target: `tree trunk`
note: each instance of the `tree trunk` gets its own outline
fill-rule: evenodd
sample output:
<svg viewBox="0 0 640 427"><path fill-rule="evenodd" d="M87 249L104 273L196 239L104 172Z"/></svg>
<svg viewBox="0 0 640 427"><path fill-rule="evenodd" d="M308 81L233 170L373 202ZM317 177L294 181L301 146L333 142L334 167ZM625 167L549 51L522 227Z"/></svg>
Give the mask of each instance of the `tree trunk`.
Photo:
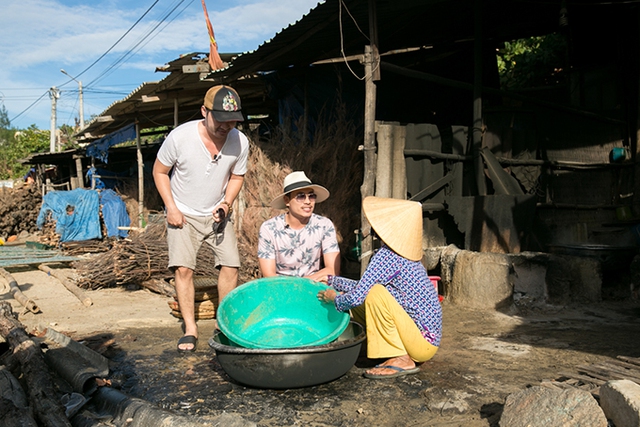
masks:
<svg viewBox="0 0 640 427"><path fill-rule="evenodd" d="M25 331L24 327L16 318L10 305L6 302L0 302L0 333L12 348L14 357L19 361L26 384L29 400L34 410L34 415L42 427L72 427L65 414L65 407L61 405L42 353L38 346L31 340Z"/></svg>
<svg viewBox="0 0 640 427"><path fill-rule="evenodd" d="M82 302L84 306L92 306L92 300L77 286L73 283L71 283L66 275L60 272L55 270L44 264L41 264L37 267L42 271L57 278L62 284Z"/></svg>
<svg viewBox="0 0 640 427"><path fill-rule="evenodd" d="M26 395L19 382L9 370L0 365L0 420L2 420L2 426L7 427L37 427L37 424L33 417Z"/></svg>

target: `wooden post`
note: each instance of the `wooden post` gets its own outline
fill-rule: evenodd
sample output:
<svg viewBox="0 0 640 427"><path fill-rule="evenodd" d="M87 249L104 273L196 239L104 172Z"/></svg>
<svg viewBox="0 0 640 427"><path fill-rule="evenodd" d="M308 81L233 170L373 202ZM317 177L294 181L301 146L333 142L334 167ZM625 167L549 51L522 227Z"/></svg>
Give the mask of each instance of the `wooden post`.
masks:
<svg viewBox="0 0 640 427"><path fill-rule="evenodd" d="M174 100L174 121L173 119L174 124L174 128L178 126L179 122L179 105L177 97Z"/></svg>
<svg viewBox="0 0 640 427"><path fill-rule="evenodd" d="M373 81L372 71L374 66L371 46L365 46L364 62L365 68L365 103L364 126L364 143L363 147L364 155L364 174L363 183L361 187L361 194L362 198L374 195L376 170L375 121L376 87ZM373 246L373 242L370 225L363 212L361 215L362 245L361 266L361 273L364 273L372 254Z"/></svg>
<svg viewBox="0 0 640 427"><path fill-rule="evenodd" d="M392 136L392 151L391 155L392 171L391 193L391 197L404 200L407 199L407 184L406 161L404 154L406 135L406 127L398 124L394 126Z"/></svg>
<svg viewBox="0 0 640 427"><path fill-rule="evenodd" d="M140 130L139 123L136 123L136 138L138 173L138 225L140 228L144 228L144 166L143 159L141 151Z"/></svg>
<svg viewBox="0 0 640 427"><path fill-rule="evenodd" d="M473 95L474 99L473 106L473 128L472 132L473 140L473 150L474 162L476 174L476 182L478 195L486 195L487 191L484 170L484 163L481 155L482 143L482 65L482 50L483 44L482 39L483 35L482 26L482 9L481 0L475 0L474 5L474 84Z"/></svg>
<svg viewBox="0 0 640 427"><path fill-rule="evenodd" d="M365 78L365 101L364 124L364 142L363 146L364 156L364 172L363 183L361 187L361 194L362 198L374 195L376 170L375 133L376 99L376 86L374 81L380 80L380 60L378 50L377 19L376 0L368 0L369 18L369 39L371 44L365 46L364 58ZM361 275L365 271L373 250L373 239L371 235L371 226L363 213L361 213Z"/></svg>
<svg viewBox="0 0 640 427"><path fill-rule="evenodd" d="M393 151L393 138L395 123L375 122L377 149L375 181L375 196L379 197L388 198L392 197L392 183L394 174L392 161Z"/></svg>
<svg viewBox="0 0 640 427"><path fill-rule="evenodd" d="M75 160L75 164L77 181L77 188L84 188L84 181L83 172L82 157L78 155L74 155Z"/></svg>

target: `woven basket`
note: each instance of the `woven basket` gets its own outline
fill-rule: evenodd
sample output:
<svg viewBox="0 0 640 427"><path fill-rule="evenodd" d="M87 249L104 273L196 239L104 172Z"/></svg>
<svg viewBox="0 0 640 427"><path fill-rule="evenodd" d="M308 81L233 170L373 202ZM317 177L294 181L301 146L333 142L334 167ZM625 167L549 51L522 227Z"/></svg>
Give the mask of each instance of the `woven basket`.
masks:
<svg viewBox="0 0 640 427"><path fill-rule="evenodd" d="M203 276L196 276L193 278L194 286L196 291L203 289L217 288L217 277ZM171 278L170 284L175 287L175 280Z"/></svg>
<svg viewBox="0 0 640 427"><path fill-rule="evenodd" d="M208 301L196 302L195 305L195 315L196 319L211 319L215 318L215 314L217 309L217 301L207 300ZM171 314L176 317L182 318L180 311L178 301L169 301L168 304L171 309Z"/></svg>

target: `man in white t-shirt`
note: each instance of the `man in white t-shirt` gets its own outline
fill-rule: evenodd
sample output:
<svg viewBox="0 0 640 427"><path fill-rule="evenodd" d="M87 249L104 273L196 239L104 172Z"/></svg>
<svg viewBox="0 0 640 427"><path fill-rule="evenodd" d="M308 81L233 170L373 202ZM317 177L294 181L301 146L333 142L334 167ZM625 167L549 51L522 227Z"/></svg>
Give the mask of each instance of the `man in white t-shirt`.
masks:
<svg viewBox="0 0 640 427"><path fill-rule="evenodd" d="M154 181L166 209L169 267L174 271L177 298L184 324L184 335L178 342L178 351L196 351L198 332L195 317L195 291L193 281L193 273L196 267L196 255L203 242L209 243L214 252L216 265L220 270L218 282L218 297L220 301L237 286L240 259L233 225L226 226L232 211L232 205L242 186L247 167L249 144L247 137L235 127L238 121L243 121L240 98L235 90L228 86L214 86L206 92L201 112L204 119L187 122L172 130L160 148L153 169Z"/></svg>
<svg viewBox="0 0 640 427"><path fill-rule="evenodd" d="M335 227L331 220L314 213L315 204L325 201L329 196L329 192L326 188L312 183L303 171L295 171L285 177L282 193L271 202L271 206L276 209L287 209L287 212L265 221L260 228L258 249L259 267L263 278L279 275L306 277L313 280L328 275L338 275L340 270L340 252Z"/></svg>

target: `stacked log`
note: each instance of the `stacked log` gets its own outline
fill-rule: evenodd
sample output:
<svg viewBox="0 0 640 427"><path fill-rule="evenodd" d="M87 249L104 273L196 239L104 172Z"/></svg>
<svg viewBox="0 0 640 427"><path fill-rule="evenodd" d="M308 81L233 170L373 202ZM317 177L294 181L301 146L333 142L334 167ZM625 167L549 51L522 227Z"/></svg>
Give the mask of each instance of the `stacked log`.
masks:
<svg viewBox="0 0 640 427"><path fill-rule="evenodd" d="M4 237L5 240L12 236L17 236L25 233L32 234L38 231L36 224L42 202L42 196L36 185L24 185L14 188L0 187L0 237Z"/></svg>
<svg viewBox="0 0 640 427"><path fill-rule="evenodd" d="M23 377L30 408L24 408L25 400L20 398L20 402L4 398L0 399L0 412L3 416L1 425L14 426L34 426L39 425L67 427L72 427L65 413L65 408L60 403L60 397L40 349L30 338L7 302L0 302L0 333L12 349L12 357L16 360ZM19 382L11 380L10 375L2 375L15 388Z"/></svg>

